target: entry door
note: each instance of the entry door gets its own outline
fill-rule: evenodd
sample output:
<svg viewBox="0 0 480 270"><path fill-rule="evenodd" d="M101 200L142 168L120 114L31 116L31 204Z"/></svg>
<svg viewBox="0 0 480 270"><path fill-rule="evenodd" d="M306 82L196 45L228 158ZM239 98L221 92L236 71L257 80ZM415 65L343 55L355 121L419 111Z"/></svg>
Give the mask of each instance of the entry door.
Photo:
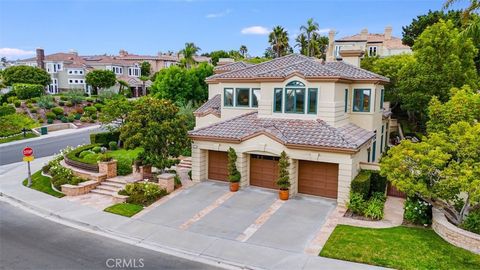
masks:
<svg viewBox="0 0 480 270"><path fill-rule="evenodd" d="M250 155L250 185L273 189L278 189L276 182L278 178L279 169L278 166L278 157L259 155Z"/></svg>

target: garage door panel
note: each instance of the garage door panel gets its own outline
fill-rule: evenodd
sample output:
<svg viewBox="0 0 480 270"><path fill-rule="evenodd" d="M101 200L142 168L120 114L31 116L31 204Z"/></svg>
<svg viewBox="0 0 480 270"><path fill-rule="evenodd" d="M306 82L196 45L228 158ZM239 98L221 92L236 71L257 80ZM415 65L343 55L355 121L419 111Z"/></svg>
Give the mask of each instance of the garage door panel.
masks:
<svg viewBox="0 0 480 270"><path fill-rule="evenodd" d="M278 175L278 160L275 160L275 158L271 157L255 155L251 155L250 160L250 185L273 189L277 189L276 182Z"/></svg>
<svg viewBox="0 0 480 270"><path fill-rule="evenodd" d="M320 196L333 198L337 198L338 182L338 164L317 162L309 161L305 161L299 160L298 187L298 192L301 193Z"/></svg>
<svg viewBox="0 0 480 270"><path fill-rule="evenodd" d="M228 162L228 156L227 152L213 151L209 151L208 154L208 178L212 180L228 181L228 168L227 170Z"/></svg>

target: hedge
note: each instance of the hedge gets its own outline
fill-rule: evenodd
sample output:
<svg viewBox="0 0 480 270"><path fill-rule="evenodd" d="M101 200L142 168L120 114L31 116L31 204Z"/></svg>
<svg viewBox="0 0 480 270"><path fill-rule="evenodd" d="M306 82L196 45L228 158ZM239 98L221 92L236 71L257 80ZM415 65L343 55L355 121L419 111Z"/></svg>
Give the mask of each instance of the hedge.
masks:
<svg viewBox="0 0 480 270"><path fill-rule="evenodd" d="M33 84L17 83L13 85L13 90L16 94L18 98L23 100L25 99L29 99L34 97L38 97L44 94L44 88L43 86L38 84Z"/></svg>
<svg viewBox="0 0 480 270"><path fill-rule="evenodd" d="M16 110L13 106L7 105L3 105L1 106L0 107L0 117L7 116L5 115L15 114Z"/></svg>
<svg viewBox="0 0 480 270"><path fill-rule="evenodd" d="M100 144L103 146L107 147L110 141L118 141L119 139L120 133L118 132L101 132L103 133L98 133L90 134L90 143L93 144Z"/></svg>
<svg viewBox="0 0 480 270"><path fill-rule="evenodd" d="M365 200L369 197L371 181L371 173L372 172L363 170L352 180L351 185L351 191L362 195Z"/></svg>
<svg viewBox="0 0 480 270"><path fill-rule="evenodd" d="M386 189L387 184L387 180L386 177L381 176L378 171L373 171L371 172L370 185L370 191L371 193L378 192L384 193Z"/></svg>

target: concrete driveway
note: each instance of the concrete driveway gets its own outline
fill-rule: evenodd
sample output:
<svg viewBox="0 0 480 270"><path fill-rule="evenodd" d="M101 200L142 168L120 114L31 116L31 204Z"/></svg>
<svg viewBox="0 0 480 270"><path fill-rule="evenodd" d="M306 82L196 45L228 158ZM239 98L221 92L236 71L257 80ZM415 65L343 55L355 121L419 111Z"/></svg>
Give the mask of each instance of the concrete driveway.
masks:
<svg viewBox="0 0 480 270"><path fill-rule="evenodd" d="M248 243L254 245L273 248L298 253L302 253L319 231L329 213L335 208L336 204L334 200L308 196L297 196L287 201L278 201L278 193L273 190L269 190L253 187L244 188L235 193L229 192L227 183L209 181L197 184L183 191L174 197L138 218L141 221L170 227L188 232L197 235L202 235Z"/></svg>

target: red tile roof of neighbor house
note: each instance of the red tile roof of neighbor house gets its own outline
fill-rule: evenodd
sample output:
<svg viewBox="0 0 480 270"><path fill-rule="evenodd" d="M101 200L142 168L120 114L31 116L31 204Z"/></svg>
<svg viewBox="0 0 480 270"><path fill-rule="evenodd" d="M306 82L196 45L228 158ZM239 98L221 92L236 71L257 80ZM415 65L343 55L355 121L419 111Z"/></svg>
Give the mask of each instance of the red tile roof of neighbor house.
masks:
<svg viewBox="0 0 480 270"><path fill-rule="evenodd" d="M178 61L178 57L175 55L142 55L128 54L124 56L118 56L119 59L128 60L159 60L176 62Z"/></svg>
<svg viewBox="0 0 480 270"><path fill-rule="evenodd" d="M330 79L328 78L351 80L367 80L385 82L389 82L388 78L343 62L325 62L319 59L296 54L292 54L281 57L265 62L259 64L253 65L227 72L213 75L206 79L207 82L212 82L235 79L268 79L273 78L286 79L292 75L299 74L307 79Z"/></svg>
<svg viewBox="0 0 480 270"><path fill-rule="evenodd" d="M391 38L387 40L385 38L385 34L379 34L369 33L371 34L367 34L367 38L366 39L362 37L362 34L358 34L341 38L335 41L339 42L346 41L344 42L358 41L365 41L371 43L381 43L383 42L385 46L386 47L390 49L406 49L411 48L408 46L403 44L401 39L397 37L393 37L393 35Z"/></svg>
<svg viewBox="0 0 480 270"><path fill-rule="evenodd" d="M198 117L201 117L207 115L211 113L219 117L220 117L221 113L221 95L217 94L206 102L196 110L195 109L194 115Z"/></svg>
<svg viewBox="0 0 480 270"><path fill-rule="evenodd" d="M241 69L247 67L254 65L253 64L242 62L244 61L239 61L241 62L235 62L222 65L219 65L214 68L214 71L216 74L231 71Z"/></svg>
<svg viewBox="0 0 480 270"><path fill-rule="evenodd" d="M221 140L228 140L240 142L256 136L263 134L272 138L288 146L310 147L321 148L335 148L339 150L355 151L362 145L367 142L374 136L374 132L368 131L353 124L348 124L339 128L332 127L322 120L318 119L314 120L286 119L259 117L257 112L252 112L240 116L189 132L190 137L194 139Z"/></svg>

